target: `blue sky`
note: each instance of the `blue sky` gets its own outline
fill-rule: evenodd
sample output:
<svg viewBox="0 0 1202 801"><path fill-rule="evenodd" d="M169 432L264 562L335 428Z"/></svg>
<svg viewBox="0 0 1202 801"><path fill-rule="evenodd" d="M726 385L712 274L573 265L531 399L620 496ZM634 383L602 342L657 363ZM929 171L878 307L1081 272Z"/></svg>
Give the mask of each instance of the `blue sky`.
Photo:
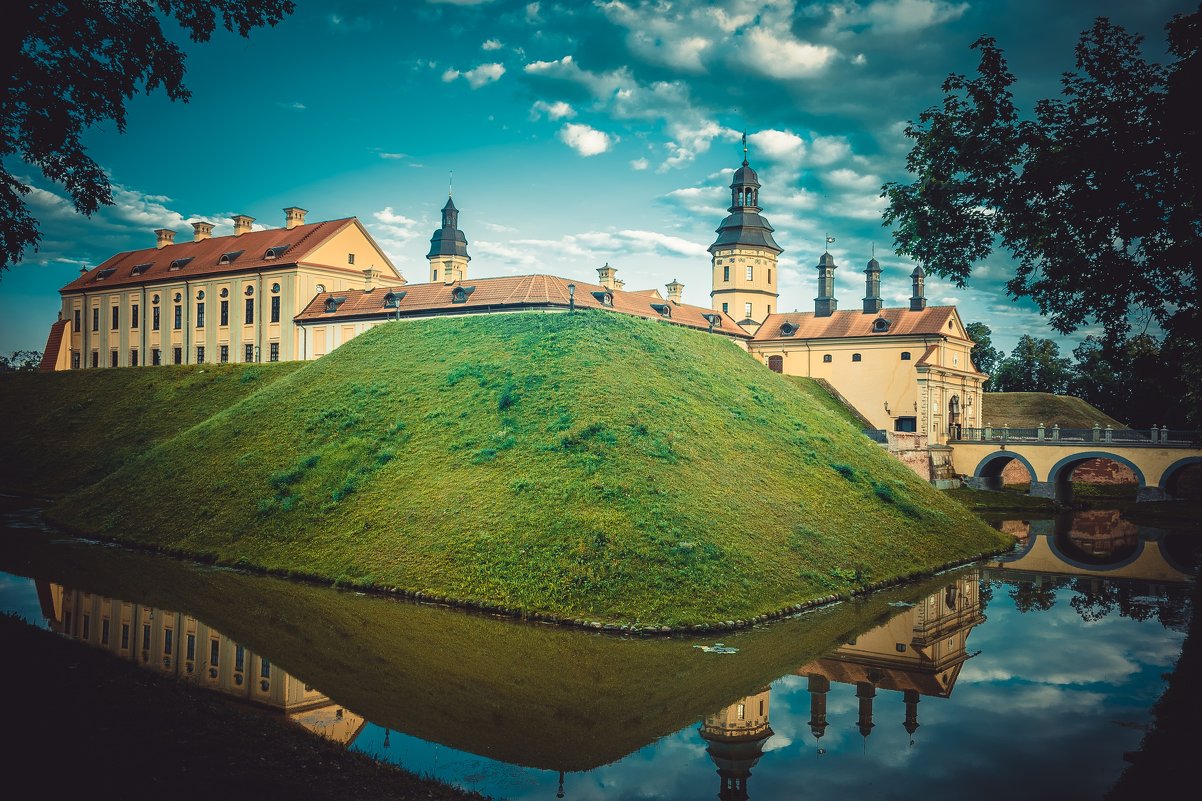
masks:
<svg viewBox="0 0 1202 801"><path fill-rule="evenodd" d="M729 203L727 185L741 158L740 133L748 131L751 161L764 183L760 201L782 247L779 309L812 310L817 260L826 234L836 237L837 293L842 308L859 308L865 264L875 244L887 306L906 302L912 263L893 255L891 234L880 225L880 184L905 178L905 123L936 101L945 75L975 68L970 43L983 32L996 36L1018 78L1021 105L1055 93L1079 33L1101 14L1145 35L1149 58L1164 58L1163 24L1175 13L1192 10L1189 1L879 0L828 2L777 0L707 2L435 0L387 4L298 2L297 12L275 28L253 32L248 41L222 31L207 45L185 43L190 103L170 103L161 92L132 100L126 135L107 125L88 132L89 153L110 173L118 203L87 220L74 214L59 188L23 164L8 165L34 188L29 201L42 224L43 246L0 280L0 352L41 348L58 308L57 288L114 252L153 245L155 227L175 228L186 242L194 220L217 222L216 235L231 233L231 214L247 213L266 226L281 226L284 206L302 205L314 220L358 215L410 281L426 280L425 252L445 198L450 170L476 277L544 272L592 281L605 261L635 290L683 281L686 302L709 306L709 245ZM1021 334L1054 335L1031 306L1005 298L1006 260L978 265L968 290L928 280L930 302L958 304L966 320L984 320L1006 351Z"/></svg>

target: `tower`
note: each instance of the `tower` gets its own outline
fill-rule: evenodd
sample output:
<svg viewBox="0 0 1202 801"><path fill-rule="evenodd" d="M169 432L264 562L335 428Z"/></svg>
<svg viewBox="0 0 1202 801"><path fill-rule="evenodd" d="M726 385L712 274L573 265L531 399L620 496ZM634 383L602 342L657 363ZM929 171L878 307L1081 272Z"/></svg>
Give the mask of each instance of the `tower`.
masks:
<svg viewBox="0 0 1202 801"><path fill-rule="evenodd" d="M925 272L921 266L916 266L911 274L912 282L912 296L910 300L910 311L921 311L926 308L925 289Z"/></svg>
<svg viewBox="0 0 1202 801"><path fill-rule="evenodd" d="M834 257L827 251L822 254L816 267L818 274L818 296L815 300L815 317L822 317L831 316L833 311L837 310L837 300L834 296L834 272L837 268Z"/></svg>
<svg viewBox="0 0 1202 801"><path fill-rule="evenodd" d="M773 228L761 214L758 195L761 186L756 172L748 165L746 133L743 138L744 158L730 185L732 202L728 214L717 230L718 237L709 248L712 260L712 286L711 297L714 310L725 312L753 333L768 315L777 309L777 259L782 250L772 237Z"/></svg>
<svg viewBox="0 0 1202 801"><path fill-rule="evenodd" d="M707 752L717 768L720 779L719 800L724 801L746 801L749 797L747 786L752 770L759 761L765 744L774 734L768 722L770 689L766 688L758 693L744 698L705 719L701 728L701 736L707 743Z"/></svg>
<svg viewBox="0 0 1202 801"><path fill-rule="evenodd" d="M863 302L863 314L875 314L880 312L883 306L880 291L880 284L881 268L879 263L874 257L869 260L865 271L866 279L866 292Z"/></svg>
<svg viewBox="0 0 1202 801"><path fill-rule="evenodd" d="M449 193L448 199L442 210L442 226L432 235L430 251L427 255L430 265L430 281L448 284L467 279L467 271L470 258L467 252L467 241L462 231L458 230L458 212Z"/></svg>

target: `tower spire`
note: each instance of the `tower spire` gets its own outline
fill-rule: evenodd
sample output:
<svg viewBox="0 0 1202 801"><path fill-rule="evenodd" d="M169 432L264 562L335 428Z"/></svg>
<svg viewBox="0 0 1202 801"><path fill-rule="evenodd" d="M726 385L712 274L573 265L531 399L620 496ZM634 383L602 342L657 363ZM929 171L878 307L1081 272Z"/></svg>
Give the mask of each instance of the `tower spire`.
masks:
<svg viewBox="0 0 1202 801"><path fill-rule="evenodd" d="M748 156L747 135L745 130L742 135L742 139L743 157L742 166L749 166Z"/></svg>
<svg viewBox="0 0 1202 801"><path fill-rule="evenodd" d="M449 171L448 186L448 198L451 198L453 194L453 170Z"/></svg>

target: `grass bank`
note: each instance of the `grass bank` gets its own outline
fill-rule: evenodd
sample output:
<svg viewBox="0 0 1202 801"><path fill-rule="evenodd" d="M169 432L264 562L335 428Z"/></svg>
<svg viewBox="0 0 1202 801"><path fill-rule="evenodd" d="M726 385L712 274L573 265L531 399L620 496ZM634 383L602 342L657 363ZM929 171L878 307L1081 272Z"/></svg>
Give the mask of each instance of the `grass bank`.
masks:
<svg viewBox="0 0 1202 801"><path fill-rule="evenodd" d="M982 423L996 427L1007 425L1013 428L1035 428L1042 423L1049 429L1055 424L1062 428L1089 429L1096 424L1101 427L1126 428L1125 424L1111 417L1082 399L1071 396L1037 392L987 392L982 395Z"/></svg>
<svg viewBox="0 0 1202 801"><path fill-rule="evenodd" d="M669 625L749 618L822 595L841 594L1004 547L1008 542L957 503L945 498L861 435L857 427L756 362L725 338L619 315L588 311L571 315L511 314L381 325L161 444L51 509L51 519L77 530L216 561L323 577L350 585L395 587L474 603L597 621Z"/></svg>
<svg viewBox="0 0 1202 801"><path fill-rule="evenodd" d="M4 436L0 438L0 490L39 496L57 496L105 477L151 447L191 427L301 367L301 362L251 365L213 365L68 371L53 373L0 373L0 409L3 413Z"/></svg>
<svg viewBox="0 0 1202 801"><path fill-rule="evenodd" d="M36 787L50 798L109 798L165 795L182 798L253 798L330 799L352 795L359 799L421 798L436 801L467 801L483 797L418 777L344 748L260 711L181 684L7 616L0 616L0 639L9 658L0 661L0 682L17 689L5 706L21 722L20 733L8 739L5 749L7 781L15 787ZM132 753L137 755L136 777L119 766L128 765Z"/></svg>

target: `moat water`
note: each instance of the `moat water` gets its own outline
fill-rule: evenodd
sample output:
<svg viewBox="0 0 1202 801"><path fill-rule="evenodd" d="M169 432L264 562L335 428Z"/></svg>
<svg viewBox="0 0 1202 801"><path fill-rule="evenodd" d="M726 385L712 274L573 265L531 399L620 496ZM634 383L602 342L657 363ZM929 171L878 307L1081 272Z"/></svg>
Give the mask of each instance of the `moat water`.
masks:
<svg viewBox="0 0 1202 801"><path fill-rule="evenodd" d="M1123 772L1125 754L1137 750L1189 626L1200 532L1145 529L1110 511L1083 512L1050 521L1001 520L999 527L1016 537L1015 553L926 581L720 638L647 640L583 633L208 568L56 535L42 528L36 511L8 501L0 534L0 609L154 670L270 710L316 733L408 769L501 799L568 799L1027 798L1099 798Z"/></svg>

